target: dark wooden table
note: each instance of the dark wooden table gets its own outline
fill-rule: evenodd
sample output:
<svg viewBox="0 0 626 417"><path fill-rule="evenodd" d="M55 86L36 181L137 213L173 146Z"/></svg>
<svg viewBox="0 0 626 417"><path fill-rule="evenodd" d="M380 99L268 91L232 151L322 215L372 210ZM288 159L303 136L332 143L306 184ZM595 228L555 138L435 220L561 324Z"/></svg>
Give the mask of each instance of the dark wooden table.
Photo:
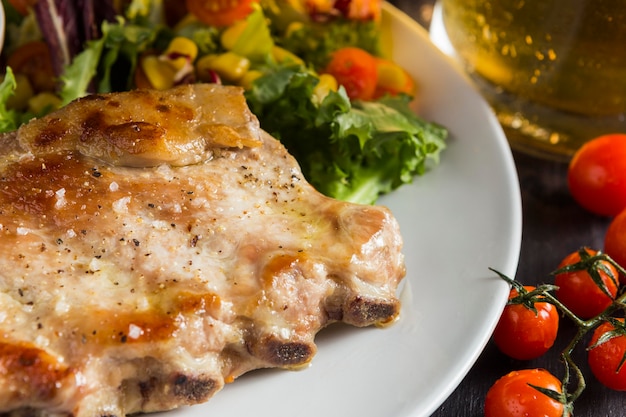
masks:
<svg viewBox="0 0 626 417"><path fill-rule="evenodd" d="M605 233L610 220L589 213L578 206L569 193L566 180L567 164L545 160L514 152L513 154L519 177L522 201L523 222L521 251L516 279L525 284L535 284L553 282L550 274L567 254L583 246L602 249ZM554 347L543 357L530 361L518 361L507 358L490 342L468 374L458 387L433 415L437 417L482 417L484 397L491 386L498 378L513 370L528 368L546 368L560 378L564 369L560 359L560 352L571 339L576 329L568 320L562 319L559 337ZM591 417L626 416L626 394L606 389L595 380L586 365L586 354L580 346L576 352L575 359L586 375L587 387L575 405L575 415ZM391 0L392 3L423 25L428 27L432 11L432 0Z"/></svg>

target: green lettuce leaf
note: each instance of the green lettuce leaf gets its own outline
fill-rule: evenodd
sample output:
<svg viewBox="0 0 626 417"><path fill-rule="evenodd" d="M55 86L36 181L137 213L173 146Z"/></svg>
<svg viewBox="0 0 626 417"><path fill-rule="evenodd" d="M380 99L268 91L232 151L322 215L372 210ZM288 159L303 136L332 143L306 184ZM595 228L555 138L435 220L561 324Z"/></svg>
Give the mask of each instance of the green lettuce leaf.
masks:
<svg viewBox="0 0 626 417"><path fill-rule="evenodd" d="M97 80L96 91L102 93L129 89L131 85L131 79L140 54L154 43L160 32L153 27L130 23L119 17L116 23L104 22L102 26L103 36L99 39L88 42L83 51L74 58L61 77L62 85L60 95L64 105L89 93L93 88L92 83ZM118 79L120 73L128 75L120 79L113 80L112 74L114 70L118 75ZM122 71L115 71L116 67L120 62L125 65Z"/></svg>
<svg viewBox="0 0 626 417"><path fill-rule="evenodd" d="M260 61L265 60L267 56L271 53L274 43L265 15L260 7L255 7L253 11L246 18L246 26L233 47L232 51L253 61Z"/></svg>
<svg viewBox="0 0 626 417"><path fill-rule="evenodd" d="M315 87L319 81L318 77L301 66L291 65L274 68L272 72L256 81L252 89L246 95L250 107L259 119L262 127L281 141L299 162L307 180L321 192L329 196L347 201L368 204L374 204L379 196L413 181L414 177L426 173L429 163L437 164L447 136L446 128L420 119L410 108L410 98L406 96L388 97L372 102L350 102L343 88L326 96L320 105L316 105L311 98Z"/></svg>
<svg viewBox="0 0 626 417"><path fill-rule="evenodd" d="M12 69L7 67L5 76L0 85L0 132L6 132L16 130L20 123L20 118L17 112L13 110L7 109L6 104L7 100L14 94L16 87L16 81Z"/></svg>
<svg viewBox="0 0 626 417"><path fill-rule="evenodd" d="M99 40L88 42L87 47L73 59L72 63L66 67L61 78L62 86L60 94L63 106L76 99L85 96L88 92L88 88L93 78L96 74L98 65L102 52L104 44L104 37Z"/></svg>

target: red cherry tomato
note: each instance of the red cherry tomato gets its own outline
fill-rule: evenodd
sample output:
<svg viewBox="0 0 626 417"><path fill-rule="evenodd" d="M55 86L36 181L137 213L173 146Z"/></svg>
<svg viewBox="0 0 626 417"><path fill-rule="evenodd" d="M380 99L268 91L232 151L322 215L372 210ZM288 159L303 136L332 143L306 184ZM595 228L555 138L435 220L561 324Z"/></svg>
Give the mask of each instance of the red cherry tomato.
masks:
<svg viewBox="0 0 626 417"><path fill-rule="evenodd" d="M557 335L559 324L559 315L555 306L546 302L534 302L535 312L523 304L509 304L505 307L494 332L493 337L494 342L501 352L510 357L521 360L528 360L541 356L553 345ZM518 295L517 289L512 289L509 296L509 301ZM531 286L523 287L530 292L536 288Z"/></svg>
<svg viewBox="0 0 626 417"><path fill-rule="evenodd" d="M330 62L327 65L321 72L333 75L337 81L339 85L343 85L350 99L369 100L373 98L376 89L378 76L377 61L375 57L366 51L362 49L354 47L346 47L337 50L332 54Z"/></svg>
<svg viewBox="0 0 626 417"><path fill-rule="evenodd" d="M604 252L622 267L626 267L626 210L625 210L614 218L609 225L605 235L604 246ZM622 284L626 283L626 276L620 273L620 280Z"/></svg>
<svg viewBox="0 0 626 417"><path fill-rule="evenodd" d="M618 272L612 265L606 261L598 261L611 271L612 276L607 274L599 268L596 268L603 284L608 292L612 296L607 295L594 281L587 270L579 270L557 274L555 278L555 284L558 288L555 293L556 297L577 316L583 319L588 319L599 314L611 304L617 293ZM581 257L578 251L570 254L560 263L559 268L575 264L581 261ZM590 255L596 255L597 251L585 248L586 253Z"/></svg>
<svg viewBox="0 0 626 417"><path fill-rule="evenodd" d="M495 382L486 395L484 413L485 417L562 417L565 407L562 403L548 396L531 386L532 385L555 391L557 395L562 393L562 382L547 371L542 369L527 369L509 373Z"/></svg>
<svg viewBox="0 0 626 417"><path fill-rule="evenodd" d="M621 212L626 206L626 134L610 134L596 138L582 146L575 154L570 162L568 172L568 183L570 191L575 200L584 208L599 215L614 216Z"/></svg>
<svg viewBox="0 0 626 417"><path fill-rule="evenodd" d="M588 355L588 362L591 370L595 377L604 385L614 390L626 391L626 367L621 363L626 353L626 336L621 334L602 343L594 347L600 337L604 334L615 329L611 323L605 322L598 327L594 332L590 344L590 349ZM622 323L624 319L619 319Z"/></svg>
<svg viewBox="0 0 626 417"><path fill-rule="evenodd" d="M252 12L254 3L258 3L260 0L186 0L186 5L189 12L199 20L208 25L219 27L224 27L232 25L233 23L246 17Z"/></svg>

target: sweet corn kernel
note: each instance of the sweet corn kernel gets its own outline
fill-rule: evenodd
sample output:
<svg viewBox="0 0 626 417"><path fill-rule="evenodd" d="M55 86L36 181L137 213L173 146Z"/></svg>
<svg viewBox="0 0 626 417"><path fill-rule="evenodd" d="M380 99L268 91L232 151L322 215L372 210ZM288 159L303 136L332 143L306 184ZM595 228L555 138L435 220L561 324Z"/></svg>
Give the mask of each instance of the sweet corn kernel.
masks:
<svg viewBox="0 0 626 417"><path fill-rule="evenodd" d="M296 22L291 22L287 27L285 34L287 38L291 37L293 34L303 29L305 25L301 22L295 21Z"/></svg>
<svg viewBox="0 0 626 417"><path fill-rule="evenodd" d="M313 97L317 104L320 104L330 91L337 91L338 87L338 83L334 76L327 74L321 74L319 77L319 82L315 87L313 93Z"/></svg>
<svg viewBox="0 0 626 417"><path fill-rule="evenodd" d="M162 59L167 60L177 71L182 69L187 65L195 60L198 54L198 47L193 41L185 37L174 37L162 55Z"/></svg>
<svg viewBox="0 0 626 417"><path fill-rule="evenodd" d="M289 51L281 47L277 46L273 46L272 51L272 55L275 60L280 63L290 61L298 64L305 65L303 60L296 55Z"/></svg>
<svg viewBox="0 0 626 417"><path fill-rule="evenodd" d="M250 66L250 61L246 58L238 55L232 52L227 52L220 54L213 54L207 55L199 59L196 66L198 75L202 80L203 74L209 73L210 71L214 71L223 79L230 82L236 82L241 79L248 70Z"/></svg>
<svg viewBox="0 0 626 417"><path fill-rule="evenodd" d="M415 88L414 82L408 73L399 65L391 61L383 59L377 59L378 86L390 91L412 93Z"/></svg>
<svg viewBox="0 0 626 417"><path fill-rule="evenodd" d="M248 70L239 81L239 85L243 87L246 90L250 90L255 80L259 78L263 75L263 72L256 70Z"/></svg>
<svg viewBox="0 0 626 417"><path fill-rule="evenodd" d="M160 90L164 90L170 88L174 85L174 81L176 74L175 68L168 63L161 61L156 55L148 55L141 59L141 67L153 88Z"/></svg>
<svg viewBox="0 0 626 417"><path fill-rule="evenodd" d="M35 114L43 114L43 113L51 110L58 109L61 105L61 100L58 96L51 92L42 92L28 99L28 106L29 110Z"/></svg>
<svg viewBox="0 0 626 417"><path fill-rule="evenodd" d="M221 35L220 40L222 47L227 50L232 50L236 44L239 38L245 29L247 25L247 20L239 20L224 30Z"/></svg>

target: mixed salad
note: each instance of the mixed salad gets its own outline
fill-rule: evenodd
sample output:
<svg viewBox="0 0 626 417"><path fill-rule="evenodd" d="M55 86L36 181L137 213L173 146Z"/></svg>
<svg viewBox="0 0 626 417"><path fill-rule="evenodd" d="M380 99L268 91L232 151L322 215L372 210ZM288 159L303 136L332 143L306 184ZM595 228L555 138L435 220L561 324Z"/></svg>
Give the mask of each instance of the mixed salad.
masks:
<svg viewBox="0 0 626 417"><path fill-rule="evenodd" d="M2 54L2 81L0 85L0 132L12 131L31 118L43 115L86 94L120 91L136 88L166 89L182 83L211 82L243 86L249 107L258 117L263 128L281 141L298 160L307 179L321 192L338 199L369 204L375 202L379 196L412 181L437 162L445 146L446 128L417 117L410 107L417 86L405 70L382 55L380 30L381 0L2 0L6 10L7 32Z"/></svg>

